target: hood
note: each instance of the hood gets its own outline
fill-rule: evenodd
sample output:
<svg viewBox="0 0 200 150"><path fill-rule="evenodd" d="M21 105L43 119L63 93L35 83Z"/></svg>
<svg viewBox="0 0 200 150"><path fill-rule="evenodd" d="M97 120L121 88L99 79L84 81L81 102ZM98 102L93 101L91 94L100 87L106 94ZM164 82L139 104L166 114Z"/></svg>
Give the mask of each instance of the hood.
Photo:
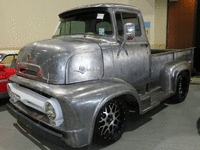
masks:
<svg viewBox="0 0 200 150"><path fill-rule="evenodd" d="M16 74L25 77L43 81L48 83L59 84L66 84L68 73L66 70L68 69L68 61L74 56L81 55L79 56L90 54L95 54L95 56L101 55L101 51L100 47L97 43L92 40L84 38L76 37L66 37L62 36L55 38L31 43L23 47L20 51L18 57ZM102 56L99 63L102 65Z"/></svg>

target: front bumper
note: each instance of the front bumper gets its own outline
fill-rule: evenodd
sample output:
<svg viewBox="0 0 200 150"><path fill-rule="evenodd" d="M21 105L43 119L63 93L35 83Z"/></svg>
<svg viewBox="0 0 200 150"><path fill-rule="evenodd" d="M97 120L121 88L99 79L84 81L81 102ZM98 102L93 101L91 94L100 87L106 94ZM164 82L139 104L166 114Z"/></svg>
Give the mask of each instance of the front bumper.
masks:
<svg viewBox="0 0 200 150"><path fill-rule="evenodd" d="M71 100L75 98L73 98L69 95L73 89L77 89L77 86L72 89L70 85L55 85L42 83L38 81L28 79L15 75L10 78L9 85L11 92L12 92L11 97L18 95L21 98L17 100L10 98L10 102L18 113L20 113L27 117L32 121L40 125L40 124L44 125L42 129L51 129L51 131L58 130L62 136L62 140L69 146L74 148L78 148L86 146L91 143L92 134L92 130L91 126L93 125L92 117L94 113L90 113L91 115L87 115L92 109L84 108L83 105L79 105L79 101L74 101L78 103L75 103ZM40 106L44 106L43 103L52 97L56 98L60 104L61 108L63 112L63 117L64 119L61 125L55 126L51 123L46 114L42 110ZM97 105L92 106L94 111ZM76 107L81 106L81 109ZM84 101L81 98L80 101ZM95 103L91 101L93 104ZM37 106L38 107L32 107ZM87 105L88 106L88 102ZM45 116L46 115L46 119Z"/></svg>
<svg viewBox="0 0 200 150"><path fill-rule="evenodd" d="M17 119L18 123L24 126L28 129L30 129L32 134L35 133L40 136L55 143L55 144L62 145L61 140L62 142L63 137L63 133L61 131L45 127L45 125L41 123L37 122L34 121L34 118L31 118L27 116L18 110L15 106L10 103L6 103L7 107L10 113Z"/></svg>
<svg viewBox="0 0 200 150"><path fill-rule="evenodd" d="M66 142L68 141L72 141L69 139L74 137L72 134L72 133L59 130L52 127L48 126L42 122L41 122L30 116L26 114L16 107L11 103L6 103L7 107L10 114L14 116L17 120L18 124L24 128L29 133L34 136L41 137L55 144L60 146L69 148L70 149L84 147L84 146L75 145L74 143Z"/></svg>

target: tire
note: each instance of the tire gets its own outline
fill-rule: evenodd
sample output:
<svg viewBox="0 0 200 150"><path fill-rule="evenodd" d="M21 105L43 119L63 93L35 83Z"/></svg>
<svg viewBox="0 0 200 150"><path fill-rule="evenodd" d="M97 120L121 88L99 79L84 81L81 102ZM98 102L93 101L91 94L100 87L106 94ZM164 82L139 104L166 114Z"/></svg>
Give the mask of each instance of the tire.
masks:
<svg viewBox="0 0 200 150"><path fill-rule="evenodd" d="M93 138L93 142L100 145L109 145L113 143L119 139L123 133L127 123L128 117L128 110L125 99L119 100L121 99L113 99L105 104L100 110L97 116L94 129Z"/></svg>
<svg viewBox="0 0 200 150"><path fill-rule="evenodd" d="M176 92L174 96L173 97L173 101L177 103L183 102L185 99L187 95L189 90L189 86L190 80L189 76L187 72L181 72L178 76L177 81Z"/></svg>

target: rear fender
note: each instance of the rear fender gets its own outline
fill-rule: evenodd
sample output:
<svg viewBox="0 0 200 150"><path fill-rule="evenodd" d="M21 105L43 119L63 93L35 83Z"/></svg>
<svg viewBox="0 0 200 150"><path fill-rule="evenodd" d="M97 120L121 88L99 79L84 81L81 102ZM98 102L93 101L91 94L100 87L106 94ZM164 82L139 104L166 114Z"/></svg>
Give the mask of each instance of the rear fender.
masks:
<svg viewBox="0 0 200 150"><path fill-rule="evenodd" d="M177 82L177 78L180 73L184 71L187 71L189 73L189 77L191 73L191 66L189 62L185 61L173 61L175 62L171 62L164 65L161 70L160 77L160 83L162 90L162 91L167 92L170 94L171 93L175 93L176 89Z"/></svg>

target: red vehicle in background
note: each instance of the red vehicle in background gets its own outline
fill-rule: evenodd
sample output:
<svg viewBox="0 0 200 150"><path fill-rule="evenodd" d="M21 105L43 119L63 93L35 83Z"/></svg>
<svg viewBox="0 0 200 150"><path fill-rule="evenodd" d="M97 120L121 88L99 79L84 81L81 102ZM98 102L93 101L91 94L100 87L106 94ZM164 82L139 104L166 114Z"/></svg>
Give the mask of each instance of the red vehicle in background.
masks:
<svg viewBox="0 0 200 150"><path fill-rule="evenodd" d="M9 77L15 74L15 70L16 60L19 50L1 50L0 53L0 99L3 98L4 98L8 97L7 90L7 85L8 81L7 83Z"/></svg>

